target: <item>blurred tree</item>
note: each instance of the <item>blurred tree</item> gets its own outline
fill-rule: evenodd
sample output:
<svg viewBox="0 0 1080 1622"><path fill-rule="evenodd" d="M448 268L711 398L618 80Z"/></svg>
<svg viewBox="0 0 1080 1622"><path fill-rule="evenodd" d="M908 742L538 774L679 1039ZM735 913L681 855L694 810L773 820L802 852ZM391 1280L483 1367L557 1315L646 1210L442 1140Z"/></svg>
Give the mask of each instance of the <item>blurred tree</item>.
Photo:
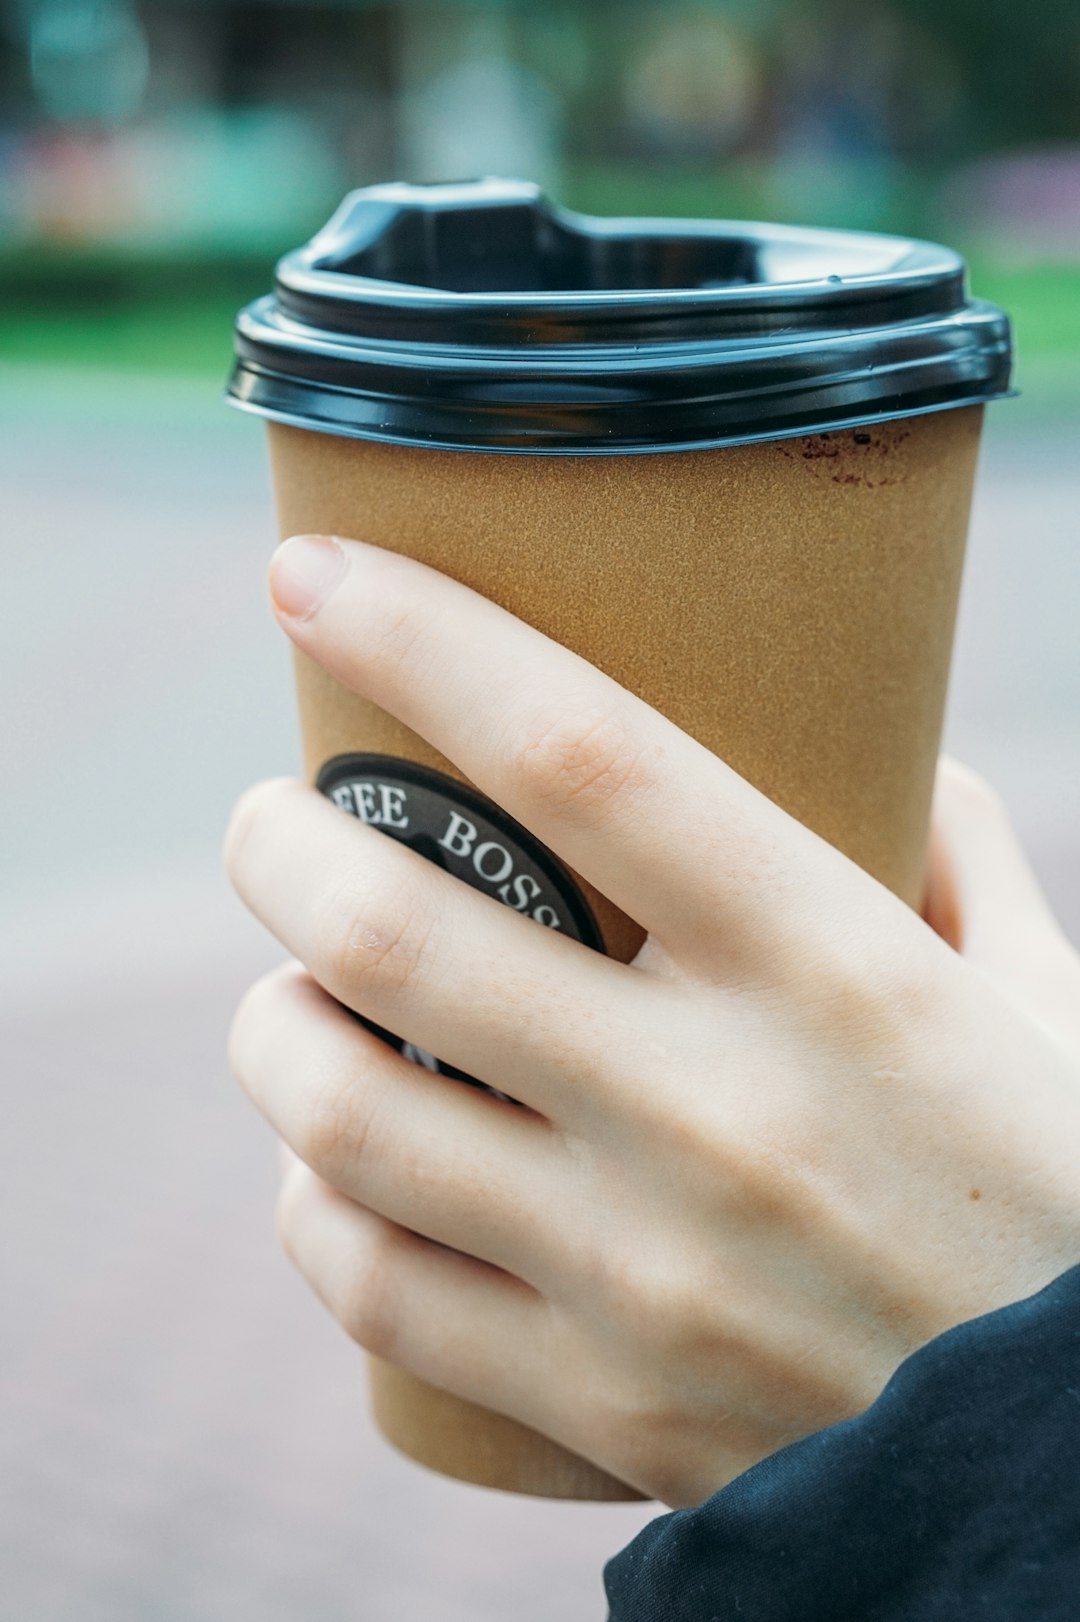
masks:
<svg viewBox="0 0 1080 1622"><path fill-rule="evenodd" d="M965 103L962 135L959 142L968 153L1020 143L1080 139L1080 4L1075 0L1042 0L1030 7L1007 0L904 0L904 15L938 42L960 69Z"/></svg>

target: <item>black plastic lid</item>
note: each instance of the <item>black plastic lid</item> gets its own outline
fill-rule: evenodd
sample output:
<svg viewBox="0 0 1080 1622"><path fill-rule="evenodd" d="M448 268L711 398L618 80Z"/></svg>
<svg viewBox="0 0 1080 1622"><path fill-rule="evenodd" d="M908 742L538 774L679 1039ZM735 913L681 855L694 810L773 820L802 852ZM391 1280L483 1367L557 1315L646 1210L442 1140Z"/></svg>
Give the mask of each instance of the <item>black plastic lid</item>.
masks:
<svg viewBox="0 0 1080 1622"><path fill-rule="evenodd" d="M1011 332L1004 313L966 295L964 261L947 247L883 235L732 222L595 218L556 208L528 182L490 179L428 186L388 183L353 192L310 243L279 262L275 292L242 310L236 325L236 362L228 390L231 403L271 419L325 432L435 448L542 454L617 454L700 448L840 428L994 399L1010 392Z"/></svg>

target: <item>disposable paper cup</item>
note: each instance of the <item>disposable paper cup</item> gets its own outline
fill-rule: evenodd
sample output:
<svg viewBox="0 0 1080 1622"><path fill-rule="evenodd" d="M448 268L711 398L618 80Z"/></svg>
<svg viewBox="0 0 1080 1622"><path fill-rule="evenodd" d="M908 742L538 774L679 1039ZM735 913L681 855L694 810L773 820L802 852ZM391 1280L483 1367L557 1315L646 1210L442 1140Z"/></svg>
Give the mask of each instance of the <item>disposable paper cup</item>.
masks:
<svg viewBox="0 0 1080 1622"><path fill-rule="evenodd" d="M921 903L927 831L983 403L1008 391L1011 335L1002 313L966 298L962 262L945 248L882 237L702 222L597 221L550 208L530 185L490 181L452 187L379 186L354 194L314 242L279 265L276 294L241 313L231 399L267 418L281 533L351 534L425 561L474 588L586 658L661 711L913 906ZM625 961L641 946L642 930L503 813L424 740L296 655L306 773L339 804L521 912ZM635 1498L638 1493L534 1432L371 1360L375 1414L386 1437L419 1462L468 1482L561 1498ZM405 1047L408 1056L439 1069L438 1057Z"/></svg>

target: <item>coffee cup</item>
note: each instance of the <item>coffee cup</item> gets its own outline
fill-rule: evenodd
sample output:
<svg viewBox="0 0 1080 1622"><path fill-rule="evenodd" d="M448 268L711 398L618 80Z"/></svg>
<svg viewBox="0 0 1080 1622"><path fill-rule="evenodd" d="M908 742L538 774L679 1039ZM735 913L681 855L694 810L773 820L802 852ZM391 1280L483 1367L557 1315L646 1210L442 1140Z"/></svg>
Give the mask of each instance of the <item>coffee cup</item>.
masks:
<svg viewBox="0 0 1080 1622"><path fill-rule="evenodd" d="M929 813L984 404L1009 392L1012 336L1002 312L968 297L963 261L947 247L879 235L722 222L598 219L555 208L527 182L491 180L425 187L392 183L355 192L314 240L279 264L275 292L240 313L230 401L266 419L281 532L355 535L433 564L576 651L657 708L912 906L921 904ZM488 799L426 741L297 653L296 668L306 774L341 806L546 926L628 962L642 945L642 930ZM633 1490L538 1434L372 1359L375 1414L387 1438L418 1461L469 1482L563 1498L635 1498ZM398 1034L379 1032L416 1063L449 1069Z"/></svg>

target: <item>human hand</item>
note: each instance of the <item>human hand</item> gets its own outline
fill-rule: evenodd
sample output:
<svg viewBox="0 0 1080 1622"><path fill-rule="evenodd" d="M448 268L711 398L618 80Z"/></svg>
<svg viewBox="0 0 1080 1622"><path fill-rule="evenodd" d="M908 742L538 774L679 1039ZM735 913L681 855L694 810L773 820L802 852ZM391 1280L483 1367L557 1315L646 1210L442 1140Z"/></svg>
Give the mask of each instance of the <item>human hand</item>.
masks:
<svg viewBox="0 0 1080 1622"><path fill-rule="evenodd" d="M256 984L237 1013L230 1050L239 1079L297 1157L283 1187L279 1223L285 1247L351 1335L372 1352L449 1391L517 1418L670 1506L696 1503L777 1447L868 1406L906 1355L949 1326L1033 1292L1080 1258L1080 962L1056 929L995 800L969 773L945 766L940 777L927 912L933 928L664 719L585 663L466 589L416 563L362 544L320 541L281 548L272 573L279 620L295 642L339 680L402 719L650 933L635 963L624 966L520 917L293 782L266 783L242 799L228 834L228 869L242 898L299 961ZM351 1008L517 1099L524 1108L412 1066L349 1016Z"/></svg>

